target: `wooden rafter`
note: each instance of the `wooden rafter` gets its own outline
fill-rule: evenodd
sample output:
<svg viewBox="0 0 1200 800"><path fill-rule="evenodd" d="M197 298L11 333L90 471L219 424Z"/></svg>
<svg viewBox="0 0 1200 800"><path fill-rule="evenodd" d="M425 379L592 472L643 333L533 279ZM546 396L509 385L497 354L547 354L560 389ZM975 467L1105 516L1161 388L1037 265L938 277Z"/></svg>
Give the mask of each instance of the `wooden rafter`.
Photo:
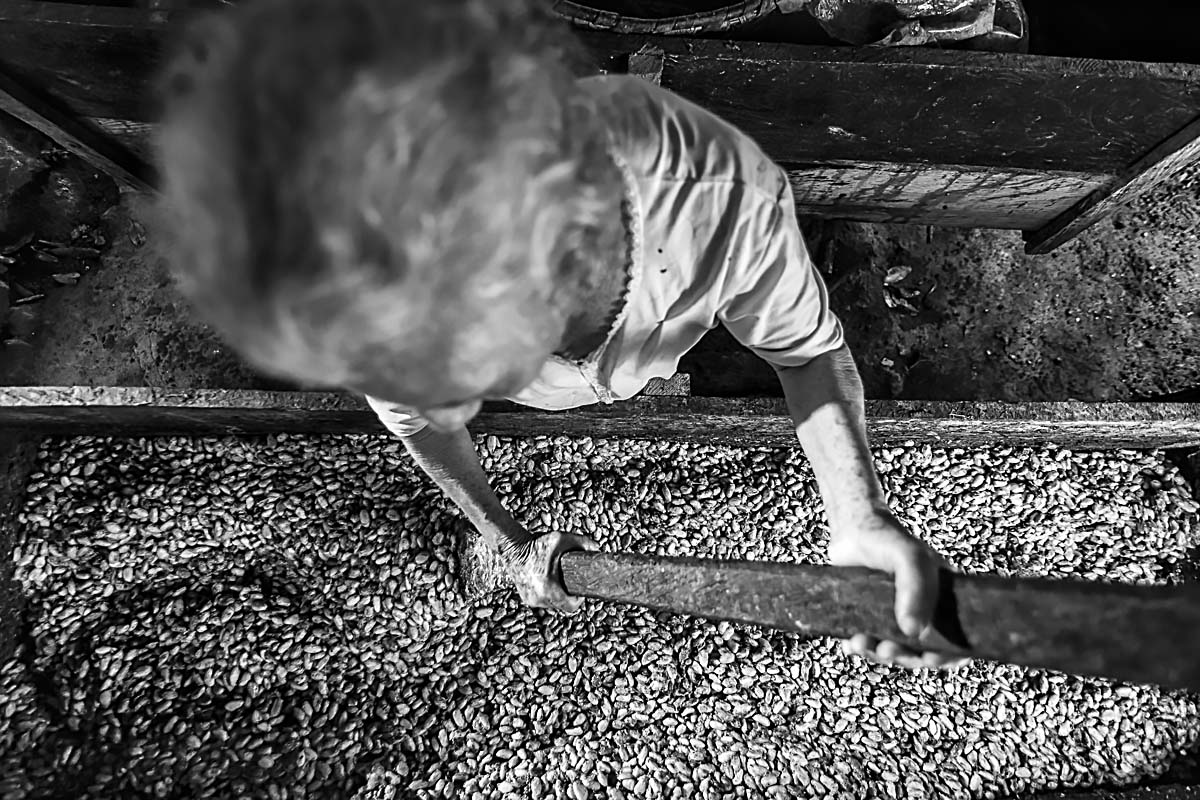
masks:
<svg viewBox="0 0 1200 800"><path fill-rule="evenodd" d="M130 188L145 191L152 190L157 181L154 169L121 144L96 127L57 106L54 102L23 86L18 82L0 71L0 109L42 133L68 151Z"/></svg>

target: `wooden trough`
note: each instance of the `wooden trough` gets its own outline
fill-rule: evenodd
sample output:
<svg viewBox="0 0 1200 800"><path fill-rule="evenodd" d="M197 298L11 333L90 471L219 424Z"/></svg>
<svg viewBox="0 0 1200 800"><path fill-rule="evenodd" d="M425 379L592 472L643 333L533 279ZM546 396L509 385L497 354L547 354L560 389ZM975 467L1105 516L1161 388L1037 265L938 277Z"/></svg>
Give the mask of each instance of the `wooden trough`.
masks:
<svg viewBox="0 0 1200 800"><path fill-rule="evenodd" d="M1023 231L1028 253L1048 253L1129 200L1194 162L1200 151L1200 66L928 50L837 48L584 33L597 70L638 73L696 102L740 126L788 171L802 216ZM167 39L186 15L141 9L23 0L0 0L0 109L20 118L130 188L151 191L156 180L149 147L156 112L150 88ZM252 434L273 432L384 433L362 400L347 394L283 389L253 378L201 377L182 382L168 369L149 385L112 385L89 373L35 368L24 385L0 386L0 562L6 557L12 522L34 452L31 442L40 435ZM948 447L1049 444L1076 449L1171 448L1186 454L1200 449L1200 403L873 401L867 407L871 439L880 446L919 443ZM644 396L625 403L549 413L503 404L487 404L472 429L507 436L550 435L675 439L766 446L796 445L784 404L777 397ZM62 288L58 311L97 315L121 313L96 306L81 287ZM1169 787L1108 797L1195 797L1191 787ZM9 587L0 563L0 609ZM110 324L137 326L137 318L116 318ZM9 637L0 618L0 652ZM115 256L104 269L121 269Z"/></svg>

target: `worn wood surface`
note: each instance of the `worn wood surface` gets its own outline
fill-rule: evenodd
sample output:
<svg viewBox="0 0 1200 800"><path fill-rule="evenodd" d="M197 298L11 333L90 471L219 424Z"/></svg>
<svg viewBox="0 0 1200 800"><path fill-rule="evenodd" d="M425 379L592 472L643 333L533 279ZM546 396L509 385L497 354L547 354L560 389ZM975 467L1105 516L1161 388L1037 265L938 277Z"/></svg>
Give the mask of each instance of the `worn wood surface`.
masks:
<svg viewBox="0 0 1200 800"><path fill-rule="evenodd" d="M652 40L665 53L662 85L704 106L752 134L778 162L888 160L900 163L977 165L1108 174L1127 166L1192 121L1200 107L1200 67L909 48L853 48L758 44L664 38ZM587 33L584 38L603 62L620 69L617 53L634 52L652 38Z"/></svg>
<svg viewBox="0 0 1200 800"><path fill-rule="evenodd" d="M85 120L59 108L52 102L23 86L0 72L0 110L13 116L40 132L64 148L127 187L144 191L151 190L156 182L155 170L131 151Z"/></svg>
<svg viewBox="0 0 1200 800"><path fill-rule="evenodd" d="M1113 179L1111 175L1058 171L1034 171L991 166L979 167L959 165L911 164L867 161L852 163L790 163L787 170L799 214L873 222L916 223L955 227L976 227L1027 230L1068 211L1083 196L1108 185Z"/></svg>
<svg viewBox="0 0 1200 800"><path fill-rule="evenodd" d="M54 98L78 116L147 121L158 116L151 86L161 62L168 21L166 13L142 9L22 0L1 0L0 5L0 67L17 80Z"/></svg>
<svg viewBox="0 0 1200 800"><path fill-rule="evenodd" d="M1047 253L1073 238L1086 228L1112 213L1123 204L1169 179L1173 175L1196 161L1200 156L1200 108L1193 108L1198 115L1191 123L1171 136L1133 163L1107 184L1096 188L1044 226L1026 234L1026 251L1031 254Z"/></svg>
<svg viewBox="0 0 1200 800"><path fill-rule="evenodd" d="M1106 583L954 574L942 571L942 592L933 624L942 638L934 649L994 661L1175 688L1200 689L1200 640L1181 643L1177 632L1200 630L1200 586L1153 587ZM916 648L932 646L930 640L906 636L895 622L893 579L889 574L867 569L765 562L729 561L619 553L571 551L560 557L564 586L571 594L713 619L732 621L810 635L827 635L846 638L860 631Z"/></svg>
<svg viewBox="0 0 1200 800"><path fill-rule="evenodd" d="M893 161L897 163L968 165L1109 174L1126 167L1190 122L1200 107L1200 67L907 48L842 48L760 44L585 32L580 34L599 65L624 72L630 56L646 48L663 53L662 84L733 122L759 141L776 161ZM155 119L151 85L173 17L157 11L4 0L0 4L0 63L84 116L144 121Z"/></svg>
<svg viewBox="0 0 1200 800"><path fill-rule="evenodd" d="M598 68L639 73L693 100L742 128L791 172L801 213L864 220L1034 230L1079 216L1055 241L1074 233L1147 185L1146 181L1115 179L1165 140L1177 135L1200 111L1200 71L1198 67L909 48L832 48L581 32ZM186 15L136 9L0 0L0 67L44 90L77 115L100 120L132 151L148 154L146 125L157 116L151 86L167 38ZM1182 156L1160 160L1154 180L1182 165ZM1086 197L1112 199L1085 208L1072 207Z"/></svg>
<svg viewBox="0 0 1200 800"><path fill-rule="evenodd" d="M325 433L375 433L383 430L362 400L343 393L204 390L183 392L141 387L0 387L0 428L75 434L125 435L171 433L231 434L282 431ZM868 426L873 442L882 445L912 442L952 446L1004 444L1051 444L1082 449L1188 447L1200 445L1200 404L1042 403L867 401ZM549 413L508 403L489 403L471 425L474 431L510 436L555 435L678 440L765 446L792 446L797 443L784 400L771 398L640 397L626 402Z"/></svg>
<svg viewBox="0 0 1200 800"><path fill-rule="evenodd" d="M151 123L101 117L84 118L85 123L101 131L110 138L150 164L157 158L153 138L156 126Z"/></svg>

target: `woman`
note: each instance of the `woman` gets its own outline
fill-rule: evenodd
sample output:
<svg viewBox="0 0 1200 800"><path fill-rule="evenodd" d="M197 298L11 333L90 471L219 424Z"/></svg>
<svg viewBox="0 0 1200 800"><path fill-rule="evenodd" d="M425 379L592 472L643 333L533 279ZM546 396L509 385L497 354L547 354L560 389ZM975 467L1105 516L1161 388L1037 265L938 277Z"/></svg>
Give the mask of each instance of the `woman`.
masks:
<svg viewBox="0 0 1200 800"><path fill-rule="evenodd" d="M565 31L532 0L259 0L198 28L170 73L161 142L168 201L178 217L178 282L200 311L248 360L274 375L361 391L421 466L508 561L517 591L528 604L573 612L580 600L567 596L555 571L559 553L596 544L567 532L534 536L502 507L488 485L465 426L489 397L555 409L629 398L652 377L672 375L680 356L718 323L776 368L803 448L811 461L830 520L832 563L875 567L895 574L897 622L911 636L927 630L936 593L938 557L902 527L886 504L867 449L861 382L799 232L787 178L745 134L668 91L627 76L574 79ZM916 666L945 664L944 658L858 635L847 646L866 657Z"/></svg>

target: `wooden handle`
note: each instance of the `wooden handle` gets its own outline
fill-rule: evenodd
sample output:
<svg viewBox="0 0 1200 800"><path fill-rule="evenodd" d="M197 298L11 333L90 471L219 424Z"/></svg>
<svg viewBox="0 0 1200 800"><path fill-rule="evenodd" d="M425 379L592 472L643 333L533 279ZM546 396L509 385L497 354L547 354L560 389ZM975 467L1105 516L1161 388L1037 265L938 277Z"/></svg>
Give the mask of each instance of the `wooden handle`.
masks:
<svg viewBox="0 0 1200 800"><path fill-rule="evenodd" d="M1190 632L1200 631L1200 590L1194 587L1146 587L1088 582L1021 579L942 573L933 627L938 645L904 636L896 624L893 611L894 585L890 575L868 569L741 561L725 561L574 551L563 554L560 565L565 587L571 594L708 618L753 624L806 634L845 637L861 631L906 645L1029 666L1181 688L1200 688L1200 654Z"/></svg>

